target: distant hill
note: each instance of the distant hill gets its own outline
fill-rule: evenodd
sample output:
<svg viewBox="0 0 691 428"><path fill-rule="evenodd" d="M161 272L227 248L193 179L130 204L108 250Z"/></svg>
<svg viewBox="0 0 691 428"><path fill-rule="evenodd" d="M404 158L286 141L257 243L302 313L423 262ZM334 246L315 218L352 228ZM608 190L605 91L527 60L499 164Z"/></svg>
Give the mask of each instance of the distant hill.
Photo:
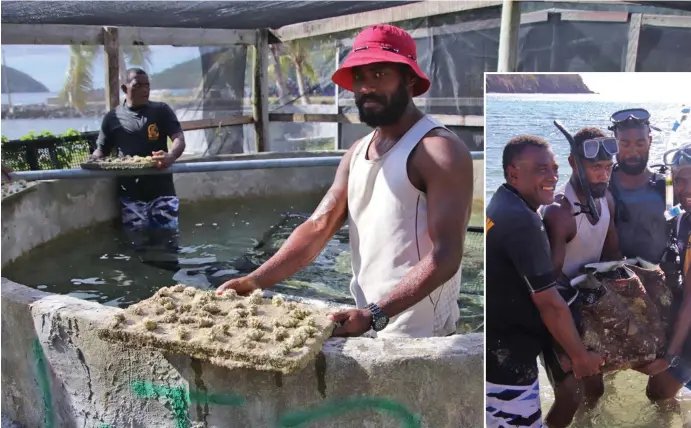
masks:
<svg viewBox="0 0 691 428"><path fill-rule="evenodd" d="M201 57L192 59L175 65L150 76L152 89L169 89L171 90L196 88L200 83L202 79L202 61L207 61L211 63L215 63L220 50L204 53ZM246 76L251 76L251 63L247 60L245 70ZM224 68L225 73L236 71L236 67ZM234 62L230 58L229 62Z"/></svg>
<svg viewBox="0 0 691 428"><path fill-rule="evenodd" d="M1 86L0 84L2 94L8 93L8 89L5 85L6 80L9 87L9 91L15 93L43 93L50 92L48 88L44 85L25 73L11 67L2 65L0 71L2 73Z"/></svg>
<svg viewBox="0 0 691 428"><path fill-rule="evenodd" d="M576 74L570 75L542 74L492 74L486 76L486 93L525 93L548 94L589 94L593 93L582 80L581 76Z"/></svg>

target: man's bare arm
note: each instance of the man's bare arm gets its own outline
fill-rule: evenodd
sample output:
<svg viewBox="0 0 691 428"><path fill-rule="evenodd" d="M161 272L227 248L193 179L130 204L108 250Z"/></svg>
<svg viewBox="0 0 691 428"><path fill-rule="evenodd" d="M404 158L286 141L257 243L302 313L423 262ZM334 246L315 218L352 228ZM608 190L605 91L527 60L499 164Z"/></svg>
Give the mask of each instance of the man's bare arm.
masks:
<svg viewBox="0 0 691 428"><path fill-rule="evenodd" d="M185 139L183 130L170 137L172 141L172 146L170 151L170 155L177 159L182 155L185 149L186 145Z"/></svg>
<svg viewBox="0 0 691 428"><path fill-rule="evenodd" d="M614 200L609 191L606 192L606 198L610 214L610 218L609 225L602 252L601 259L603 261L608 261L621 260L623 257L621 253L615 222L615 205Z"/></svg>
<svg viewBox="0 0 691 428"><path fill-rule="evenodd" d="M264 288L270 287L294 274L314 260L337 231L344 225L347 215L348 180L350 168L350 161L357 142L346 152L339 165L332 185L310 218L294 230L276 254L249 275L259 287Z"/></svg>
<svg viewBox="0 0 691 428"><path fill-rule="evenodd" d="M573 316L567 304L554 286L541 292L532 294L532 299L539 311L543 321L552 336L564 349L567 354L574 362L587 358L588 352L579 334L574 321Z"/></svg>
<svg viewBox="0 0 691 428"><path fill-rule="evenodd" d="M691 331L691 264L689 268L684 274L684 290L682 304L679 310L673 333L667 350L674 355L681 355L683 349L683 345Z"/></svg>
<svg viewBox="0 0 691 428"><path fill-rule="evenodd" d="M576 233L576 224L575 219L571 213L571 209L568 202L565 198L556 203L545 208L544 217L544 223L550 244L553 264L557 272L562 273L565 260L566 250L566 245L572 240Z"/></svg>
<svg viewBox="0 0 691 428"><path fill-rule="evenodd" d="M101 159L108 156L113 147L113 143L110 134L108 123L111 113L109 112L104 116L96 143L97 147L91 156L94 159Z"/></svg>
<svg viewBox="0 0 691 428"><path fill-rule="evenodd" d="M443 137L435 136L426 138L420 143L414 154L413 165L422 177L427 195L428 211L428 229L433 245L433 250L414 266L390 294L377 303L383 313L390 317L397 315L419 302L452 277L457 271L461 263L463 251L465 234L471 211L473 192L473 165L471 155L466 145L455 136Z"/></svg>

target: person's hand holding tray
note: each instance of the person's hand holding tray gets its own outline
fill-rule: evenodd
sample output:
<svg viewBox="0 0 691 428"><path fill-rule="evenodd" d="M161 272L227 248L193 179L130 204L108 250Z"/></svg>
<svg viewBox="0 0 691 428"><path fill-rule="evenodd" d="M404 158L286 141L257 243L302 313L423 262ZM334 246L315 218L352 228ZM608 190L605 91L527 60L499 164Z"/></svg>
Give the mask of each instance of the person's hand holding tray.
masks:
<svg viewBox="0 0 691 428"><path fill-rule="evenodd" d="M149 347L164 351L189 355L226 368L240 368L281 372L287 374L302 370L321 351L324 341L330 337L335 324L327 318L328 310L293 302L287 302L277 296L266 300L260 290L247 297L241 297L233 290L227 290L220 296L211 291L205 291L180 285L159 289L154 296L131 306L117 315L98 331L100 337L109 341L122 342L137 347Z"/></svg>

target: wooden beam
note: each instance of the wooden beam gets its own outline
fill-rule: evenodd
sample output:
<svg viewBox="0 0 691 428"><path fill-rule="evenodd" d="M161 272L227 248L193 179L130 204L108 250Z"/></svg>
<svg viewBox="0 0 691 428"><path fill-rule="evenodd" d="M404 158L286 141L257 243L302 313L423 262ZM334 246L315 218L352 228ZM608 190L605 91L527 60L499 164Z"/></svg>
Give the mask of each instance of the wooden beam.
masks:
<svg viewBox="0 0 691 428"><path fill-rule="evenodd" d="M625 11L580 11L557 9L561 14L561 21L572 21L595 22L627 22L629 17L629 13Z"/></svg>
<svg viewBox="0 0 691 428"><path fill-rule="evenodd" d="M60 25L30 24L15 24L5 23L0 26L0 33L3 45L103 45L103 26L82 26Z"/></svg>
<svg viewBox="0 0 691 428"><path fill-rule="evenodd" d="M317 122L355 124L361 123L357 114L312 114L290 113L269 113L269 120L273 122L314 123ZM484 116L467 115L465 116L459 115L430 115L446 126L480 127L484 126Z"/></svg>
<svg viewBox="0 0 691 428"><path fill-rule="evenodd" d="M102 38L104 42L104 55L105 63L106 83L105 87L106 101L108 109L115 109L119 104L120 81L119 72L120 61L119 60L120 50L118 36L118 29L114 27L102 27Z"/></svg>
<svg viewBox="0 0 691 428"><path fill-rule="evenodd" d="M153 27L148 28L130 27L117 27L121 46L134 44L139 45L205 46L252 45L256 42L256 30L236 30L214 29ZM3 44L34 45L103 45L102 27L90 25L38 24L12 24L6 23L0 27Z"/></svg>
<svg viewBox="0 0 691 428"><path fill-rule="evenodd" d="M666 27L691 28L691 17L687 16L658 15L644 14L642 16L642 25Z"/></svg>
<svg viewBox="0 0 691 428"><path fill-rule="evenodd" d="M282 27L275 32L282 41L294 40L358 29L381 23L393 23L432 16L461 12L491 7L497 7L502 5L502 0L475 0L453 1L429 1L366 12L299 23ZM585 3L602 4L601 0L563 0L559 3ZM626 0L610 0L606 3L628 5ZM537 14L536 17L541 20Z"/></svg>
<svg viewBox="0 0 691 428"><path fill-rule="evenodd" d="M321 35L338 33L344 31L353 30L381 23L393 23L407 20L489 7L494 7L502 5L502 0L466 0L464 1L427 1L406 5L336 17L305 22L282 27L276 31L277 36L283 41L299 39Z"/></svg>
<svg viewBox="0 0 691 428"><path fill-rule="evenodd" d="M642 13L632 13L630 17L628 32L628 36L626 56L624 66L624 72L635 72L636 70L637 55L642 21Z"/></svg>
<svg viewBox="0 0 691 428"><path fill-rule="evenodd" d="M266 151L269 147L269 116L268 109L269 105L268 90L268 77L267 73L268 65L268 31L265 29L258 29L256 38L257 40L254 51L253 74L252 99L252 107L254 123L255 148L257 152L261 152Z"/></svg>
<svg viewBox="0 0 691 428"><path fill-rule="evenodd" d="M207 129L222 127L248 124L252 124L254 120L252 116L231 116L227 117L186 121L180 123L183 131L189 131Z"/></svg>

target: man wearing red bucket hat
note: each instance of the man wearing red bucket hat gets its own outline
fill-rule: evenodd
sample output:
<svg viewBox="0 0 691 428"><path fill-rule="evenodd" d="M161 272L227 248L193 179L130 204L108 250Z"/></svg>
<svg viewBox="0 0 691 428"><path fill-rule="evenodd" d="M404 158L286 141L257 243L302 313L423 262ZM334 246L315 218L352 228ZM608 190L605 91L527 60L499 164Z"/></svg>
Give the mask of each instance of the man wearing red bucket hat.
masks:
<svg viewBox="0 0 691 428"><path fill-rule="evenodd" d="M376 129L352 145L339 165L333 185L309 220L298 227L274 256L248 276L226 282L217 290L234 289L243 295L257 289L268 288L292 275L315 258L334 234L348 221L354 274L350 288L358 308L335 313L330 316L338 325L334 332L335 336L358 336L372 329L380 337L427 337L454 334L459 314L457 299L460 288L461 262L465 233L471 210L473 190L473 166L468 147L453 133L415 107L413 99L429 90L430 82L418 65L415 42L408 33L392 25L376 25L362 31L354 40L353 49L331 79L338 85L353 92L361 121Z"/></svg>

